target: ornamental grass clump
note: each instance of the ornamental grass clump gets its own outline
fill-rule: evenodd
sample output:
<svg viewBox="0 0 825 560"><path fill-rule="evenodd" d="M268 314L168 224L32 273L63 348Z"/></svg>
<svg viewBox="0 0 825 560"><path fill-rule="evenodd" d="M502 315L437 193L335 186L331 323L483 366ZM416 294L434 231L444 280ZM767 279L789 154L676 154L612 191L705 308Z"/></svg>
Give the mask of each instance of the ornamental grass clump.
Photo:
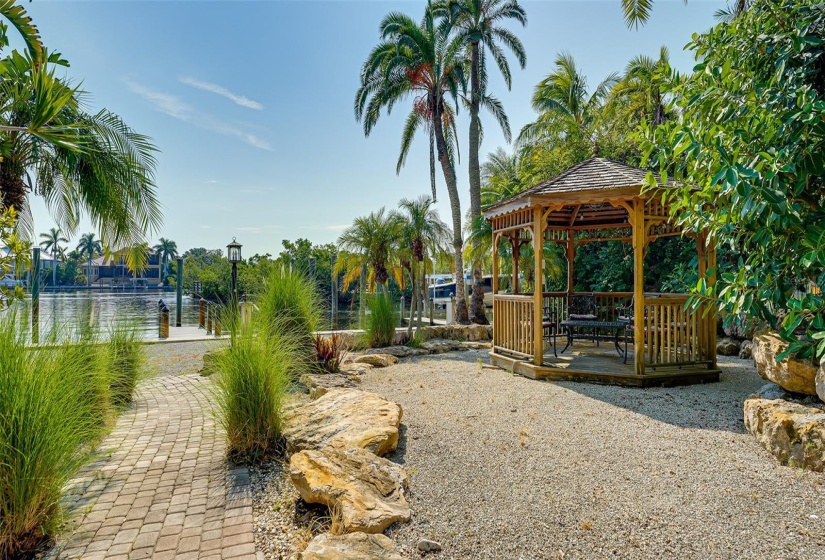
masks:
<svg viewBox="0 0 825 560"><path fill-rule="evenodd" d="M323 372L328 373L335 373L339 372L342 355L345 350L345 346L341 334L334 333L328 337L317 334L313 337L313 346L315 350L315 362L318 369Z"/></svg>
<svg viewBox="0 0 825 560"><path fill-rule="evenodd" d="M62 520L60 500L62 489L86 462L95 444L104 433L107 386L92 344L70 344L66 338L47 347L35 349L27 347L27 336L18 329L15 313L10 311L0 321L0 558L13 558L43 546L57 530Z"/></svg>
<svg viewBox="0 0 825 560"><path fill-rule="evenodd" d="M110 397L113 405L120 408L124 407L132 402L137 383L144 376L145 351L137 325L130 322L117 321L109 327L108 338L105 347L105 362L109 380Z"/></svg>
<svg viewBox="0 0 825 560"><path fill-rule="evenodd" d="M388 346L392 344L395 336L395 329L399 322L399 315L389 295L385 293L379 293L369 297L367 301L367 306L369 313L366 315L364 328L365 332L365 342L366 346L375 348Z"/></svg>
<svg viewBox="0 0 825 560"><path fill-rule="evenodd" d="M323 302L314 281L299 270L291 270L280 267L273 267L264 284L264 288L255 301L257 309L255 313L256 321L262 332L268 333L288 331L290 335L304 340L305 344L309 347L314 332L321 329L323 318Z"/></svg>
<svg viewBox="0 0 825 560"><path fill-rule="evenodd" d="M244 328L233 335L231 349L216 356L218 373L216 377L218 407L221 421L227 437L229 457L242 462L254 462L282 452L282 408L292 386L292 374L300 369L306 360L307 350L304 339L285 327L269 322L268 336L254 336L252 328Z"/></svg>

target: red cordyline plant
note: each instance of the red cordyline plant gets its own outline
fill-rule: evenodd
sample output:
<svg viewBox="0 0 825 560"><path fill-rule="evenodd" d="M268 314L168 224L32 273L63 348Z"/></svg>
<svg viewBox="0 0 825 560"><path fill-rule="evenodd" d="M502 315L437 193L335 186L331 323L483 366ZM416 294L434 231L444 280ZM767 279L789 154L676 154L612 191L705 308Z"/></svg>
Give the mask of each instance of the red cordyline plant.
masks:
<svg viewBox="0 0 825 560"><path fill-rule="evenodd" d="M345 349L342 338L338 333L329 336L315 335L313 339L313 344L315 351L315 359L316 363L321 370L330 373L336 373L339 371L342 355Z"/></svg>

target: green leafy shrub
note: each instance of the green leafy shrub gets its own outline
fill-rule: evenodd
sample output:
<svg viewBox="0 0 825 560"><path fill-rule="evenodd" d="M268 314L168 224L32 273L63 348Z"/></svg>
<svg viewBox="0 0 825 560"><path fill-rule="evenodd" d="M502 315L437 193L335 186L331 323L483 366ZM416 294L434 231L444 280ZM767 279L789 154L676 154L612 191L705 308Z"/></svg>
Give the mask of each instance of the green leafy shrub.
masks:
<svg viewBox="0 0 825 560"><path fill-rule="evenodd" d="M145 351L138 328L135 324L124 322L114 322L110 328L107 342L105 347L107 372L109 377L110 398L112 403L117 407L124 407L132 401L135 389L144 372L145 356Z"/></svg>
<svg viewBox="0 0 825 560"><path fill-rule="evenodd" d="M65 339L51 346L37 349L28 348L26 334L17 329L15 313L9 312L0 322L0 458L0 558L15 557L45 544L60 526L62 513L60 503L62 489L87 460L94 444L104 432L106 384L93 345L87 342L71 345Z"/></svg>
<svg viewBox="0 0 825 560"><path fill-rule="evenodd" d="M364 328L365 332L365 342L368 347L384 347L392 344L395 336L395 329L399 322L398 312L395 307L389 295L385 293L378 293L368 298L367 303L369 314L366 315Z"/></svg>
<svg viewBox="0 0 825 560"><path fill-rule="evenodd" d="M292 385L292 373L299 369L306 356L306 348L301 338L285 328L270 323L269 336L255 336L252 329L244 329L234 335L231 347L228 351L214 355L219 373L216 377L218 402L221 422L227 436L229 455L234 459L244 461L255 461L281 452L282 407Z"/></svg>
<svg viewBox="0 0 825 560"><path fill-rule="evenodd" d="M328 373L336 373L339 371L342 354L345 349L341 336L335 333L330 336L326 337L319 335L315 335L313 339L313 344L315 351L315 362L319 369Z"/></svg>

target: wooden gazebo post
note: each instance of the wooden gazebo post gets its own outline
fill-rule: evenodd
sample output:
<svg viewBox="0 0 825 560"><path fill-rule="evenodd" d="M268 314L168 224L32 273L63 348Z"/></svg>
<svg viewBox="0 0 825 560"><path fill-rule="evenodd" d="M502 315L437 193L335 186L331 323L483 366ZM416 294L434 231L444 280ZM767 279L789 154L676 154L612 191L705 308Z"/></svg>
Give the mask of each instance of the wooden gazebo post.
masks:
<svg viewBox="0 0 825 560"><path fill-rule="evenodd" d="M533 233L534 269L533 330L534 354L534 363L537 367L543 365L543 311L542 307L543 303L543 248L544 226L542 222L543 213L543 209L539 204L533 208Z"/></svg>
<svg viewBox="0 0 825 560"><path fill-rule="evenodd" d="M644 311L645 307L644 296L644 253L646 241L646 232L644 210L645 200L639 197L633 200L633 214L628 216L632 227L632 242L634 254L634 265L633 272L634 282L633 286L634 316L634 366L636 375L643 375L645 370L644 361Z"/></svg>

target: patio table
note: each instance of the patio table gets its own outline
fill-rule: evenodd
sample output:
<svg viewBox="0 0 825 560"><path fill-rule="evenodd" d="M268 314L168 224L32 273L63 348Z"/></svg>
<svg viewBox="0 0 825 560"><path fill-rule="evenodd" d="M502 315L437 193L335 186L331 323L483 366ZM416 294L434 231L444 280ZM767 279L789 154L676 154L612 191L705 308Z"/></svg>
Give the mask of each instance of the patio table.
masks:
<svg viewBox="0 0 825 560"><path fill-rule="evenodd" d="M587 320L565 320L560 322L559 326L567 331L567 343L561 353L571 346L574 338L574 328L579 327L591 329L613 329L615 332L614 344L618 355L626 359L627 355L627 336L625 336L625 347L623 351L620 345L619 338L622 331L625 331L629 321L625 320L611 321Z"/></svg>

